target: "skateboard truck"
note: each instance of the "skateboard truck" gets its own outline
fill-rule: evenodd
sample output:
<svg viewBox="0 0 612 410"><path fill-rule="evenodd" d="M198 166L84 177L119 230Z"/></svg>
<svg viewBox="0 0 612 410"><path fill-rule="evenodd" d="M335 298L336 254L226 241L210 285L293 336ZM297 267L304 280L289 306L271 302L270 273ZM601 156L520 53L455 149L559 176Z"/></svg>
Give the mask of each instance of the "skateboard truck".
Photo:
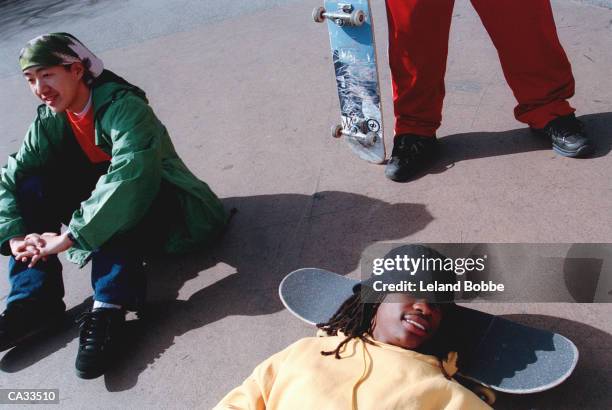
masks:
<svg viewBox="0 0 612 410"><path fill-rule="evenodd" d="M314 8L312 15L314 21L320 23L324 22L326 18L330 19L337 25L341 27L346 25L351 26L361 26L365 21L365 13L361 10L354 10L354 7L348 3L339 3L337 11L333 12L329 12L323 7Z"/></svg>
<svg viewBox="0 0 612 410"><path fill-rule="evenodd" d="M339 138L344 135L356 141L365 146L372 146L375 144L377 136L375 131L369 131L365 133L356 132L353 130L344 130L343 125L338 124L332 127L331 132L333 138Z"/></svg>

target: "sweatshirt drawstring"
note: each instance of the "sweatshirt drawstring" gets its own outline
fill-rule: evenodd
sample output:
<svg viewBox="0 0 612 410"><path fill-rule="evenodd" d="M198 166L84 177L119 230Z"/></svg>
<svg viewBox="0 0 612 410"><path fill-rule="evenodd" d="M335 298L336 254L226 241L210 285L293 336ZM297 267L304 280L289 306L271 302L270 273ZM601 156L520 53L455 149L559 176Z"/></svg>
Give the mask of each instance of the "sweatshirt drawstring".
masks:
<svg viewBox="0 0 612 410"><path fill-rule="evenodd" d="M450 380L458 371L457 363L458 359L458 353L453 351L448 352L447 359L439 361L439 365L442 372L446 379Z"/></svg>
<svg viewBox="0 0 612 410"><path fill-rule="evenodd" d="M370 371L372 360L369 352L367 349L366 343L361 339L360 339L362 347L362 352L363 368L362 373L358 379L353 386L352 390L351 401L351 410L357 410L357 389L362 382L366 379Z"/></svg>

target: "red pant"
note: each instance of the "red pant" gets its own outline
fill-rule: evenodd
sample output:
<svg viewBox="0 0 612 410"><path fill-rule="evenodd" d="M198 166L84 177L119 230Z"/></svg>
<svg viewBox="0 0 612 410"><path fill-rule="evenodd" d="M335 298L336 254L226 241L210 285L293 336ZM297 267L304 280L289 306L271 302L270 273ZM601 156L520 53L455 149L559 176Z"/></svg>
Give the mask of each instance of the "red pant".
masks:
<svg viewBox="0 0 612 410"><path fill-rule="evenodd" d="M498 52L505 77L518 102L514 111L516 119L535 128L541 128L554 118L575 112L566 100L574 95L574 81L570 64L558 38L549 0L471 0ZM454 0L386 0L389 29L389 55L393 84L394 106L396 121L395 134L414 133L422 135L434 135L441 122L442 103L445 93L444 78L448 48L448 41Z"/></svg>

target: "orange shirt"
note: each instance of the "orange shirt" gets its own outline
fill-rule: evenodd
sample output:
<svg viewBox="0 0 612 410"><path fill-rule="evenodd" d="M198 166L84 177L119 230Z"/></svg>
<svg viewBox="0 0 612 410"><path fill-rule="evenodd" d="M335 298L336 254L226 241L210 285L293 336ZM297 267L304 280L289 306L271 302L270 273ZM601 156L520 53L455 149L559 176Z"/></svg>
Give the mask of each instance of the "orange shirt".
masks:
<svg viewBox="0 0 612 410"><path fill-rule="evenodd" d="M95 164L111 160L111 157L98 147L95 144L94 117L94 111L90 105L90 107L84 116L80 117L66 110L66 112L69 123L79 144L91 163Z"/></svg>

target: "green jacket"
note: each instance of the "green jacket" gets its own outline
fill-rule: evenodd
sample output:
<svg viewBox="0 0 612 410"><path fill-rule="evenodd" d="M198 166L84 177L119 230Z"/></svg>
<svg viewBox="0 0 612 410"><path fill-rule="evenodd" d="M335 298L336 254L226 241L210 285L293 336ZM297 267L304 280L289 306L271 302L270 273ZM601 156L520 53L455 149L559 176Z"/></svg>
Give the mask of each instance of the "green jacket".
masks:
<svg viewBox="0 0 612 410"><path fill-rule="evenodd" d="M207 185L192 174L176 153L166 129L152 111L143 91L106 70L95 82L92 89L92 101L95 118L95 144L112 157L106 174L100 177L90 197L73 213L69 227L77 242L68 252L68 260L83 266L89 259L89 255L116 234L130 230L143 218L156 196L162 179L175 186L181 210L180 215L173 215L171 232L164 242L164 249L170 253L191 251L207 245L221 233L228 219L221 203ZM15 198L16 182L34 173L40 174L59 165L62 140L75 137L64 113L53 113L46 105L41 105L19 151L9 157L7 165L0 170L0 245L11 238L27 234Z"/></svg>

